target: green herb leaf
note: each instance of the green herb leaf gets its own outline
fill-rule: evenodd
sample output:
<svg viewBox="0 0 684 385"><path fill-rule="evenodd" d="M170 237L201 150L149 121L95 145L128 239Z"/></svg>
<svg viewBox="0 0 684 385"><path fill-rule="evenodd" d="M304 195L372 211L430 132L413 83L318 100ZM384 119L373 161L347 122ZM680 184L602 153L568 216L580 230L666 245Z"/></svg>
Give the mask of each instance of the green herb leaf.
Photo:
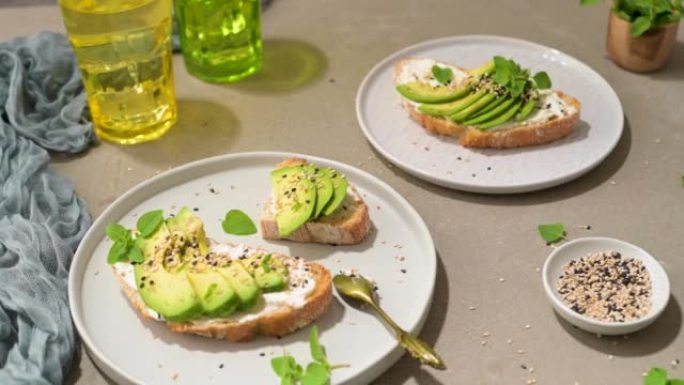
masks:
<svg viewBox="0 0 684 385"><path fill-rule="evenodd" d="M125 243L120 241L116 241L111 247L108 254L107 259L108 264L114 264L118 262L122 262L126 256L127 248Z"/></svg>
<svg viewBox="0 0 684 385"><path fill-rule="evenodd" d="M446 67L443 68L436 65L432 66L432 73L435 79L441 84L446 85L450 83L453 78L453 72L450 68Z"/></svg>
<svg viewBox="0 0 684 385"><path fill-rule="evenodd" d="M294 359L290 354L285 354L285 355L271 359L271 366L273 370L279 377L283 377L291 373L292 369L296 364Z"/></svg>
<svg viewBox="0 0 684 385"><path fill-rule="evenodd" d="M301 380L302 385L324 385L328 383L330 374L329 369L324 365L318 362L313 362L308 364L308 365Z"/></svg>
<svg viewBox="0 0 684 385"><path fill-rule="evenodd" d="M140 234L144 238L148 238L154 234L157 230L164 220L162 210L153 210L142 215L138 220L136 226Z"/></svg>
<svg viewBox="0 0 684 385"><path fill-rule="evenodd" d="M261 265L263 270L267 273L271 271L271 266L270 268L269 261L271 260L272 256L271 254L266 254L262 259Z"/></svg>
<svg viewBox="0 0 684 385"><path fill-rule="evenodd" d="M684 385L684 379L670 379L668 383L668 385Z"/></svg>
<svg viewBox="0 0 684 385"><path fill-rule="evenodd" d="M667 385L667 370L660 368L652 368L644 378L644 385Z"/></svg>
<svg viewBox="0 0 684 385"><path fill-rule="evenodd" d="M613 12L620 18L623 20L630 22L631 22L631 18L630 15L623 11L615 9Z"/></svg>
<svg viewBox="0 0 684 385"><path fill-rule="evenodd" d="M122 241L129 237L130 232L126 228L118 224L114 223L108 225L106 229L106 234L111 240L116 241Z"/></svg>
<svg viewBox="0 0 684 385"><path fill-rule="evenodd" d="M318 335L318 330L316 325L314 325L311 330L310 335L310 349L312 358L316 361L323 364L328 365L326 355L323 347L320 345Z"/></svg>
<svg viewBox="0 0 684 385"><path fill-rule="evenodd" d="M128 251L128 260L132 262L138 263L142 263L143 261L143 253L141 248L135 244L131 245Z"/></svg>
<svg viewBox="0 0 684 385"><path fill-rule="evenodd" d="M603 0L580 0L580 4L584 6L589 5L593 5L598 3L602 1Z"/></svg>
<svg viewBox="0 0 684 385"><path fill-rule="evenodd" d="M630 30L630 36L637 37L642 35L652 27L652 20L647 16L640 16L635 19L632 23Z"/></svg>
<svg viewBox="0 0 684 385"><path fill-rule="evenodd" d="M238 235L248 235L255 234L257 231L256 227L252 220L243 212L239 210L234 209L229 211L226 215L222 223L222 227L225 232L229 234Z"/></svg>
<svg viewBox="0 0 684 385"><path fill-rule="evenodd" d="M539 89L547 89L551 88L552 84L550 79L547 73L543 71L536 73L533 78L535 82L535 83Z"/></svg>
<svg viewBox="0 0 684 385"><path fill-rule="evenodd" d="M555 223L553 224L542 224L538 226L538 230L541 237L548 243L555 243L563 239L565 235L564 225L559 223Z"/></svg>

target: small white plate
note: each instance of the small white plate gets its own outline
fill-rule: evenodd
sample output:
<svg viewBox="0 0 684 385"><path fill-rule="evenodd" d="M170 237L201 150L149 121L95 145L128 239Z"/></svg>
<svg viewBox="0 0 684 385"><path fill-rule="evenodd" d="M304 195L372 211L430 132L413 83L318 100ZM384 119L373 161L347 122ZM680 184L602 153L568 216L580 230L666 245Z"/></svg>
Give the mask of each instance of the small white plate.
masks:
<svg viewBox="0 0 684 385"><path fill-rule="evenodd" d="M617 144L623 129L623 111L617 95L607 82L596 72L580 61L555 49L522 40L492 36L458 36L424 42L396 52L375 66L362 82L357 95L356 104L358 121L365 135L374 148L394 164L417 177L442 186L467 191L485 193L518 193L543 189L564 183L583 175L604 160ZM508 150L475 150L461 147L454 138L437 136L428 133L410 118L400 103L400 98L393 85L393 66L399 60L410 57L425 57L467 68L475 68L496 55L509 57L535 72L545 70L553 80L553 88L561 90L579 99L582 105L580 121L574 133L568 137L546 145Z"/></svg>
<svg viewBox="0 0 684 385"><path fill-rule="evenodd" d="M657 317L664 311L670 296L670 286L668 277L665 271L655 258L644 250L634 245L617 239L600 237L587 237L573 240L566 243L554 250L547 259L544 265L542 275L545 292L557 313L568 322L588 332L605 335L620 335L632 333L642 329L654 322ZM650 275L652 288L651 307L649 312L642 318L621 323L600 321L577 313L564 304L556 288L557 281L562 272L564 266L572 260L580 259L595 252L616 251L620 253L626 258L632 258L640 260Z"/></svg>
<svg viewBox="0 0 684 385"><path fill-rule="evenodd" d="M311 361L308 345L309 327L281 339L262 337L248 343L233 343L171 332L161 323L141 319L125 298L105 259L111 243L104 238L105 227L110 223L120 223L129 228L134 227L138 215L153 209L163 209L167 215L186 205L194 209L204 221L207 234L216 240L247 244L320 262L334 273L354 268L377 281L382 305L400 325L414 332L419 332L430 308L436 273L436 254L432 239L424 222L407 201L385 183L360 170L331 160L295 154L262 152L230 155L198 161L164 173L137 186L115 201L96 221L83 240L74 258L69 279L69 297L73 320L86 346L99 367L117 382L124 384L182 385L213 384L276 384L279 380L270 368L270 359L287 351L303 364ZM375 229L367 241L355 246L333 246L287 242L269 242L262 240L259 234L243 237L224 234L219 223L229 209L241 209L256 221L260 216L262 203L271 193L269 173L278 162L294 156L303 157L317 164L331 166L343 172L368 204ZM392 335L373 314L349 307L335 295L329 311L316 323L331 364L349 364L348 368L336 369L332 375L332 384L366 384L390 367L403 353Z"/></svg>

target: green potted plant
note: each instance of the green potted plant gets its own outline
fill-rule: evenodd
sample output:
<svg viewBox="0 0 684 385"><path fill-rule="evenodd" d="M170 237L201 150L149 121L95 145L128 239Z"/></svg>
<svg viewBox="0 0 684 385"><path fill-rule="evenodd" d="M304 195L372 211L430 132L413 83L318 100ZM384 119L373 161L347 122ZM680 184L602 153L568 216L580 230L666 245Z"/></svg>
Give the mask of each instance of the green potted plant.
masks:
<svg viewBox="0 0 684 385"><path fill-rule="evenodd" d="M607 36L607 50L609 58L618 65L626 69L638 72L649 72L662 68L670 57L675 46L678 26L684 15L684 7L681 0L614 0L609 17ZM580 0L581 5L593 5L603 0Z"/></svg>

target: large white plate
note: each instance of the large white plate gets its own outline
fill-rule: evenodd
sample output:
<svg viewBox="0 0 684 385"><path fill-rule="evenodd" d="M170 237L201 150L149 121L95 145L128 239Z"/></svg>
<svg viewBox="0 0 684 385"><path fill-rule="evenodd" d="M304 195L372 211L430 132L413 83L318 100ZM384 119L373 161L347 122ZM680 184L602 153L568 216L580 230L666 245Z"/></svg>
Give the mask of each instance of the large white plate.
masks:
<svg viewBox="0 0 684 385"><path fill-rule="evenodd" d="M608 83L596 72L575 58L551 48L521 40L491 36L461 36L433 40L409 47L393 54L374 67L362 82L357 95L356 105L359 124L370 143L386 158L404 170L420 178L439 185L466 191L486 193L517 193L543 189L569 181L589 171L607 157L619 140L623 127L623 112L618 97ZM543 70L550 74L554 87L578 98L582 104L581 120L574 134L562 140L547 145L510 150L471 150L458 145L455 139L429 134L410 118L400 105L400 98L393 85L393 66L396 61L410 57L425 57L467 68L475 68L496 55L509 57L535 72Z"/></svg>
<svg viewBox="0 0 684 385"><path fill-rule="evenodd" d="M164 173L135 187L112 204L96 221L83 240L74 258L69 279L70 305L75 325L96 363L117 382L125 384L181 385L214 384L278 384L278 379L270 369L270 358L288 351L304 364L310 362L307 328L281 339L261 337L252 342L239 344L170 332L159 322L142 320L126 300L105 260L110 243L105 238L104 231L107 224L117 222L133 228L138 214L162 207L167 215L184 205L198 209L197 213L204 221L208 235L214 239L259 246L320 262L333 272L355 268L377 280L382 305L400 324L415 332L419 331L430 307L436 272L436 256L433 242L425 224L413 208L396 192L383 182L360 170L334 161L307 156L310 161L340 169L358 189L370 207L370 214L375 227L371 236L361 245L347 247L263 241L258 235L240 237L227 235L221 230L220 221L227 211L234 208L243 210L255 220L259 219L262 203L270 192L269 173L276 163L295 154L262 152L229 155L198 161ZM335 384L361 384L369 382L393 364L402 354L392 336L374 315L345 305L336 294L328 313L317 323L331 363L348 364L349 368L335 370L331 381Z"/></svg>

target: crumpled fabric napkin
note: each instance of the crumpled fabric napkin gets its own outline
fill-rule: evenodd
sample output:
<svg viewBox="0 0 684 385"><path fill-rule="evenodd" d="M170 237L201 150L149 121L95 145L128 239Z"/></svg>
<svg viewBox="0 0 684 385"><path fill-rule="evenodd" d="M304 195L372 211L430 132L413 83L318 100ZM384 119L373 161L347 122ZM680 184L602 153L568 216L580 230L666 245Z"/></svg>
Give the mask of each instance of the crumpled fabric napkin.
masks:
<svg viewBox="0 0 684 385"><path fill-rule="evenodd" d="M74 153L87 149L94 138L91 124L87 120L86 96L81 84L78 66L67 40L63 35L44 32L0 45L0 385L54 385L63 383L75 352L75 335L69 311L67 293L67 276L73 254L91 222L85 203L78 197L69 181L49 169L49 150Z"/></svg>

